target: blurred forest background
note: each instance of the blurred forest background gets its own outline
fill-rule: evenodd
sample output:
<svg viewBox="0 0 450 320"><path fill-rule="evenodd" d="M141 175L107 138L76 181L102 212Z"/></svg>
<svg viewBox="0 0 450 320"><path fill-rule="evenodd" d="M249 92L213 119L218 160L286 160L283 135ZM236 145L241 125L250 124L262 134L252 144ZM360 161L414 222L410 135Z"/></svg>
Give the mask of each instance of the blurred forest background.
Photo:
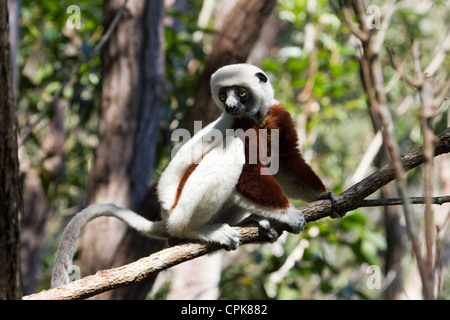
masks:
<svg viewBox="0 0 450 320"><path fill-rule="evenodd" d="M275 88L276 98L286 106L296 123L303 155L331 191L339 193L388 162L377 123L370 111L360 64L361 44L349 27L338 1L310 0L247 1L235 0L130 0L121 13L122 0L98 1L53 1L9 0L14 83L19 133L20 178L23 186L24 215L21 219L21 258L24 295L48 288L54 255L63 229L74 213L94 202L112 202L157 220L158 212L154 192L154 183L170 159L171 133L176 128L192 128L193 120L202 120L204 126L219 115L210 102L208 81L210 74L223 64L248 61L267 71ZM139 284L111 291L98 296L103 299L408 299L423 297L422 286L400 207L359 208L340 220L323 219L309 224L300 235L285 234L274 244L244 246L233 252L222 252L179 265ZM415 39L420 43L420 62L438 93L450 75L450 1L404 0L395 2L379 58L400 152L404 153L423 144L420 116L421 101L418 93L405 82L393 61L394 54L404 73L414 75L411 53ZM89 223L80 239L75 264L80 267L82 277L101 269L125 264L164 248L165 242L144 239L115 219L102 218ZM450 206L433 206L437 228L435 276L436 298L450 299L448 223ZM434 158L433 195L450 194L450 156ZM381 11L387 1L364 1L370 29L376 32L382 28L383 17L368 18ZM436 135L450 126L449 100L443 100L433 120L433 129ZM423 196L423 168L419 168L407 173L409 196ZM395 187L391 185L371 196L375 198L397 196ZM120 19L102 47L96 47L119 13ZM422 237L424 206L417 205L415 210Z"/></svg>

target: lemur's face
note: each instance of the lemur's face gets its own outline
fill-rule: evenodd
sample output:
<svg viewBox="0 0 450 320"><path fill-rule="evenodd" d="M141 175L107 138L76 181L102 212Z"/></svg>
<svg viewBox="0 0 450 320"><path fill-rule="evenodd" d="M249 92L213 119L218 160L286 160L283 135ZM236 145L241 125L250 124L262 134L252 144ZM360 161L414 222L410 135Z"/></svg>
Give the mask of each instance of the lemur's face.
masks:
<svg viewBox="0 0 450 320"><path fill-rule="evenodd" d="M274 102L274 91L267 77L262 70L254 66L246 64L236 64L222 67L213 74L211 78L211 89L212 97L219 108L227 114L236 117L243 118L247 117L255 119L261 118L267 111Z"/></svg>
<svg viewBox="0 0 450 320"><path fill-rule="evenodd" d="M253 99L251 91L246 88L242 86L233 86L229 87L224 87L220 89L218 96L219 100L223 103L226 113L233 116L238 116L248 112L252 109L253 103Z"/></svg>

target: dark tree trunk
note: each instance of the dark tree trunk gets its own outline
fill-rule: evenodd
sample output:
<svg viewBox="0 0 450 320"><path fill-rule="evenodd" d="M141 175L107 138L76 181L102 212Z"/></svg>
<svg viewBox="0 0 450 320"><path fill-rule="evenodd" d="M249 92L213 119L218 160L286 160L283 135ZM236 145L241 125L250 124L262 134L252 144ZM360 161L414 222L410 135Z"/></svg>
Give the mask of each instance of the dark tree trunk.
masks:
<svg viewBox="0 0 450 320"><path fill-rule="evenodd" d="M146 195L156 161L156 151L160 122L165 94L165 64L163 50L163 32L164 0L149 0L147 1L128 1L123 17L102 52L102 94L101 117L99 129L99 144L90 180L89 203L113 203L139 212ZM144 240L128 229L126 225L117 219L104 217L96 219L86 226L81 242L81 272L83 276L94 273L98 270L127 263L162 247L162 242L149 240L148 245L138 245ZM124 0L105 1L105 30L111 22ZM130 289L126 288L120 291L106 293L99 298L139 298L131 293L125 293ZM124 245L128 248L118 249Z"/></svg>
<svg viewBox="0 0 450 320"><path fill-rule="evenodd" d="M0 232L0 299L20 299L22 295L20 276L20 249L19 226L19 215L22 210L20 194L19 176L18 172L19 168L17 146L17 126L14 109L14 97L13 92L9 37L7 0L0 0Z"/></svg>

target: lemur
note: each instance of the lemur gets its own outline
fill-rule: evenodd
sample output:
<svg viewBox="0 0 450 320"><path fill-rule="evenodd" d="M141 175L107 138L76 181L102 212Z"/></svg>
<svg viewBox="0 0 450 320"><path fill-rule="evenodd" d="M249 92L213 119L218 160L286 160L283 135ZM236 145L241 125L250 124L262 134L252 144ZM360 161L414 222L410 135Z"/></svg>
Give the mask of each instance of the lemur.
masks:
<svg viewBox="0 0 450 320"><path fill-rule="evenodd" d="M289 113L274 97L274 90L267 75L255 66L247 64L236 64L221 67L211 77L211 94L215 103L223 113L219 118L195 134L192 139L182 145L160 177L157 186L157 192L161 207L161 221L152 222L133 212L110 204L94 204L79 212L66 227L56 256L52 279L52 288L69 282L67 271L71 265L76 243L81 229L88 221L100 216L113 216L127 222L131 227L148 236L158 238L175 238L197 240L223 245L227 249L235 249L239 246L241 235L231 227L246 219L255 220L275 240L279 235L270 227L270 220L278 221L287 225L290 232L298 233L303 229L305 222L303 214L289 202L288 197L310 202L315 200L329 198L334 209L331 217L343 217L336 209L337 204L332 193L328 192L320 179L302 157L294 124Z"/></svg>

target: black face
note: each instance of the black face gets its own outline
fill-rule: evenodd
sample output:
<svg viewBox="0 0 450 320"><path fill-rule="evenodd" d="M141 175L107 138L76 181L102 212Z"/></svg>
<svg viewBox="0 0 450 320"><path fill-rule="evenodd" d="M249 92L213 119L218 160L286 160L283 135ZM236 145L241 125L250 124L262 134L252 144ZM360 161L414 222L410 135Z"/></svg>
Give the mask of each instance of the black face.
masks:
<svg viewBox="0 0 450 320"><path fill-rule="evenodd" d="M245 112L250 110L252 103L252 96L249 90L243 87L235 86L231 87L225 87L221 89L219 93L219 97L220 101L224 104L226 112L231 115L237 116Z"/></svg>

